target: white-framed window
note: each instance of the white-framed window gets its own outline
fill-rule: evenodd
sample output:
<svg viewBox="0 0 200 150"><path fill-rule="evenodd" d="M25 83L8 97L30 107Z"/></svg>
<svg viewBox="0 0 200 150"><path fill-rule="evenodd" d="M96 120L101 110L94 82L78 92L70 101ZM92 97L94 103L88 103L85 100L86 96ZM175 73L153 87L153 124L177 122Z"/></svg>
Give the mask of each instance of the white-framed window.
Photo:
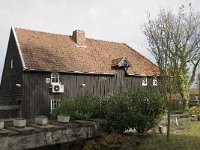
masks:
<svg viewBox="0 0 200 150"><path fill-rule="evenodd" d="M59 106L61 100L59 99L52 99L50 100L51 106L51 112Z"/></svg>
<svg viewBox="0 0 200 150"><path fill-rule="evenodd" d="M59 83L59 73L51 73L51 83Z"/></svg>
<svg viewBox="0 0 200 150"><path fill-rule="evenodd" d="M147 77L142 77L142 86L147 86Z"/></svg>
<svg viewBox="0 0 200 150"><path fill-rule="evenodd" d="M10 66L12 70L13 68L13 59L11 57L10 62Z"/></svg>
<svg viewBox="0 0 200 150"><path fill-rule="evenodd" d="M158 83L157 78L158 77L153 77L153 86L157 86Z"/></svg>

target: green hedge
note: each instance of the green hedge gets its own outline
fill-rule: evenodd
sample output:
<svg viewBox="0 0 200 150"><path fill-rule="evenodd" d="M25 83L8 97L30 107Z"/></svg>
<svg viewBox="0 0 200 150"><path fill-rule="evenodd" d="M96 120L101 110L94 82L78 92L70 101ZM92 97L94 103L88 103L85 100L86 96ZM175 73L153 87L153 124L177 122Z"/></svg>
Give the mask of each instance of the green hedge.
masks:
<svg viewBox="0 0 200 150"><path fill-rule="evenodd" d="M66 99L61 101L61 103L54 112L54 115L63 114L71 115L69 116L73 119L83 119L83 120L92 118L96 116L96 112L98 109L98 99L90 93L88 92L86 92L83 96L71 99Z"/></svg>
<svg viewBox="0 0 200 150"><path fill-rule="evenodd" d="M135 128L138 133L142 133L146 132L153 127L158 123L165 109L165 104L164 100L162 96L158 90L150 89L142 90L130 89L120 93L116 93L107 97L107 98L100 100L90 93L86 92L82 97L78 97L73 99L69 99L63 100L58 108L54 112L55 115L60 114L66 114L70 115L72 119L83 119L98 118L102 118L107 120L107 128L109 132L114 130L118 132L122 132L130 128Z"/></svg>
<svg viewBox="0 0 200 150"><path fill-rule="evenodd" d="M114 130L120 132L122 132L127 129L131 127L132 120L131 120L132 118L130 109L130 105L129 100L127 96L126 92L122 92L124 93L115 93L114 95L110 96L107 98L107 102L106 109L105 108L106 113L105 117L107 121L107 127L109 131L113 131Z"/></svg>
<svg viewBox="0 0 200 150"><path fill-rule="evenodd" d="M114 131L122 132L130 128L134 128L136 129L138 133L143 134L142 133L146 132L153 127L158 123L165 109L165 103L163 98L159 91L157 90L148 89L144 90L128 89L130 90L120 93L118 93L108 98L107 108L106 112L107 126L109 131L116 130Z"/></svg>
<svg viewBox="0 0 200 150"><path fill-rule="evenodd" d="M142 133L146 132L150 129L157 125L160 120L162 115L164 114L165 108L165 103L164 99L159 91L155 89L138 90L130 89L128 93L132 106L131 110L133 123L133 127L137 130L137 132L142 134Z"/></svg>

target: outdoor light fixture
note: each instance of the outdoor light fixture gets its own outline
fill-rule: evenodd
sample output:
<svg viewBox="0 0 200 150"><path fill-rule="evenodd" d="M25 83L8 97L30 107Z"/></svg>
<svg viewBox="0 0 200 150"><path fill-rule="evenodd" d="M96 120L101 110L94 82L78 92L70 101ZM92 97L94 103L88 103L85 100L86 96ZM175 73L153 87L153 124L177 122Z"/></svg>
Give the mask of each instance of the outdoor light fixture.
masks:
<svg viewBox="0 0 200 150"><path fill-rule="evenodd" d="M21 87L21 84L16 84L16 87Z"/></svg>
<svg viewBox="0 0 200 150"><path fill-rule="evenodd" d="M86 86L86 84L81 84L80 88L81 87L82 88Z"/></svg>

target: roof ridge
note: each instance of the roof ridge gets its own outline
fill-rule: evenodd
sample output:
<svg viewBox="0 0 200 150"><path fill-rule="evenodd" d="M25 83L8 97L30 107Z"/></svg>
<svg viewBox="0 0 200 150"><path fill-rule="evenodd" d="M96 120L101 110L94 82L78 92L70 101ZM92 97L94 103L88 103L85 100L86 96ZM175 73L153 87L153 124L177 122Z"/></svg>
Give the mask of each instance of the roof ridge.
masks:
<svg viewBox="0 0 200 150"><path fill-rule="evenodd" d="M43 33L57 35L67 36L72 37L72 35L57 33L48 32L44 31L41 31L30 29L15 27L13 28L16 29L25 30L29 31ZM99 41L113 43L119 44L123 45L125 43L121 42L118 42L106 40L97 39L91 38L86 37L86 39L90 40Z"/></svg>
<svg viewBox="0 0 200 150"><path fill-rule="evenodd" d="M130 46L125 43L123 43L124 45L131 49L138 54L148 61L152 64L156 66L158 66L158 65L154 63L149 59L147 58L143 55L134 49Z"/></svg>
<svg viewBox="0 0 200 150"><path fill-rule="evenodd" d="M89 40L99 41L112 43L119 44L123 45L125 43L121 42L118 42L106 40L97 39L91 38L85 38Z"/></svg>
<svg viewBox="0 0 200 150"><path fill-rule="evenodd" d="M58 35L66 36L70 36L70 35L58 33L54 33L50 32L42 31L35 30L22 28L16 27L13 28L15 29L26 30L27 31L36 32L49 34Z"/></svg>

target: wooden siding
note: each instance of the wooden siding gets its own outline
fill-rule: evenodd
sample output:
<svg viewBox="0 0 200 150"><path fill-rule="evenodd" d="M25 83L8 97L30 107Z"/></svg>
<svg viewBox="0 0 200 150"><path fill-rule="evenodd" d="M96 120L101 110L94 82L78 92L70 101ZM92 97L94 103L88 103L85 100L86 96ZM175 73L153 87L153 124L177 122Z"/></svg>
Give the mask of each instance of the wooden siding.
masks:
<svg viewBox="0 0 200 150"><path fill-rule="evenodd" d="M1 82L1 95L0 104L6 104L17 103L17 102L22 100L22 88L18 87L16 87L16 84L22 84L22 75L23 69L22 64L18 51L16 42L12 30L11 30L6 56L4 64L4 67ZM11 59L13 59L13 69L11 69Z"/></svg>
<svg viewBox="0 0 200 150"><path fill-rule="evenodd" d="M50 99L56 99L71 98L83 95L83 93L87 90L89 91L98 97L102 98L106 96L110 93L127 88L131 87L138 88L142 88L142 78L137 76L125 76L124 71L120 70L114 75L105 75L83 74L74 74L60 73L60 81L64 86L64 93L60 93L56 94L51 92L51 84L46 82L46 78L51 78L51 72L38 72L28 71L24 72L24 100L22 104L22 115L27 118L32 118L36 115L49 115L50 109ZM152 85L152 79L150 76L148 79L148 87ZM85 84L85 87L81 88L81 84Z"/></svg>
<svg viewBox="0 0 200 150"><path fill-rule="evenodd" d="M24 72L24 100L22 104L22 115L27 118L31 118L35 115L39 115L43 114L48 115L50 111L50 99L54 99L71 98L83 95L84 91L88 90L98 97L103 97L108 94L114 90L114 76L91 75L73 74L60 74L60 78L61 84L64 84L64 93L60 93L56 94L51 92L51 85L50 83L46 83L46 78L50 78L51 74L50 73L38 72ZM86 86L82 88L81 89L81 84L86 84Z"/></svg>
<svg viewBox="0 0 200 150"><path fill-rule="evenodd" d="M20 110L0 110L0 119L14 118L18 117L19 111Z"/></svg>
<svg viewBox="0 0 200 150"><path fill-rule="evenodd" d="M18 105L0 105L0 116L1 120L3 118L10 118L19 116L19 112L20 106Z"/></svg>
<svg viewBox="0 0 200 150"><path fill-rule="evenodd" d="M130 87L134 88L145 89L146 88L153 87L153 77L147 77L147 86L142 86L142 76L126 76L124 80L125 80L125 84L126 88L132 88Z"/></svg>

